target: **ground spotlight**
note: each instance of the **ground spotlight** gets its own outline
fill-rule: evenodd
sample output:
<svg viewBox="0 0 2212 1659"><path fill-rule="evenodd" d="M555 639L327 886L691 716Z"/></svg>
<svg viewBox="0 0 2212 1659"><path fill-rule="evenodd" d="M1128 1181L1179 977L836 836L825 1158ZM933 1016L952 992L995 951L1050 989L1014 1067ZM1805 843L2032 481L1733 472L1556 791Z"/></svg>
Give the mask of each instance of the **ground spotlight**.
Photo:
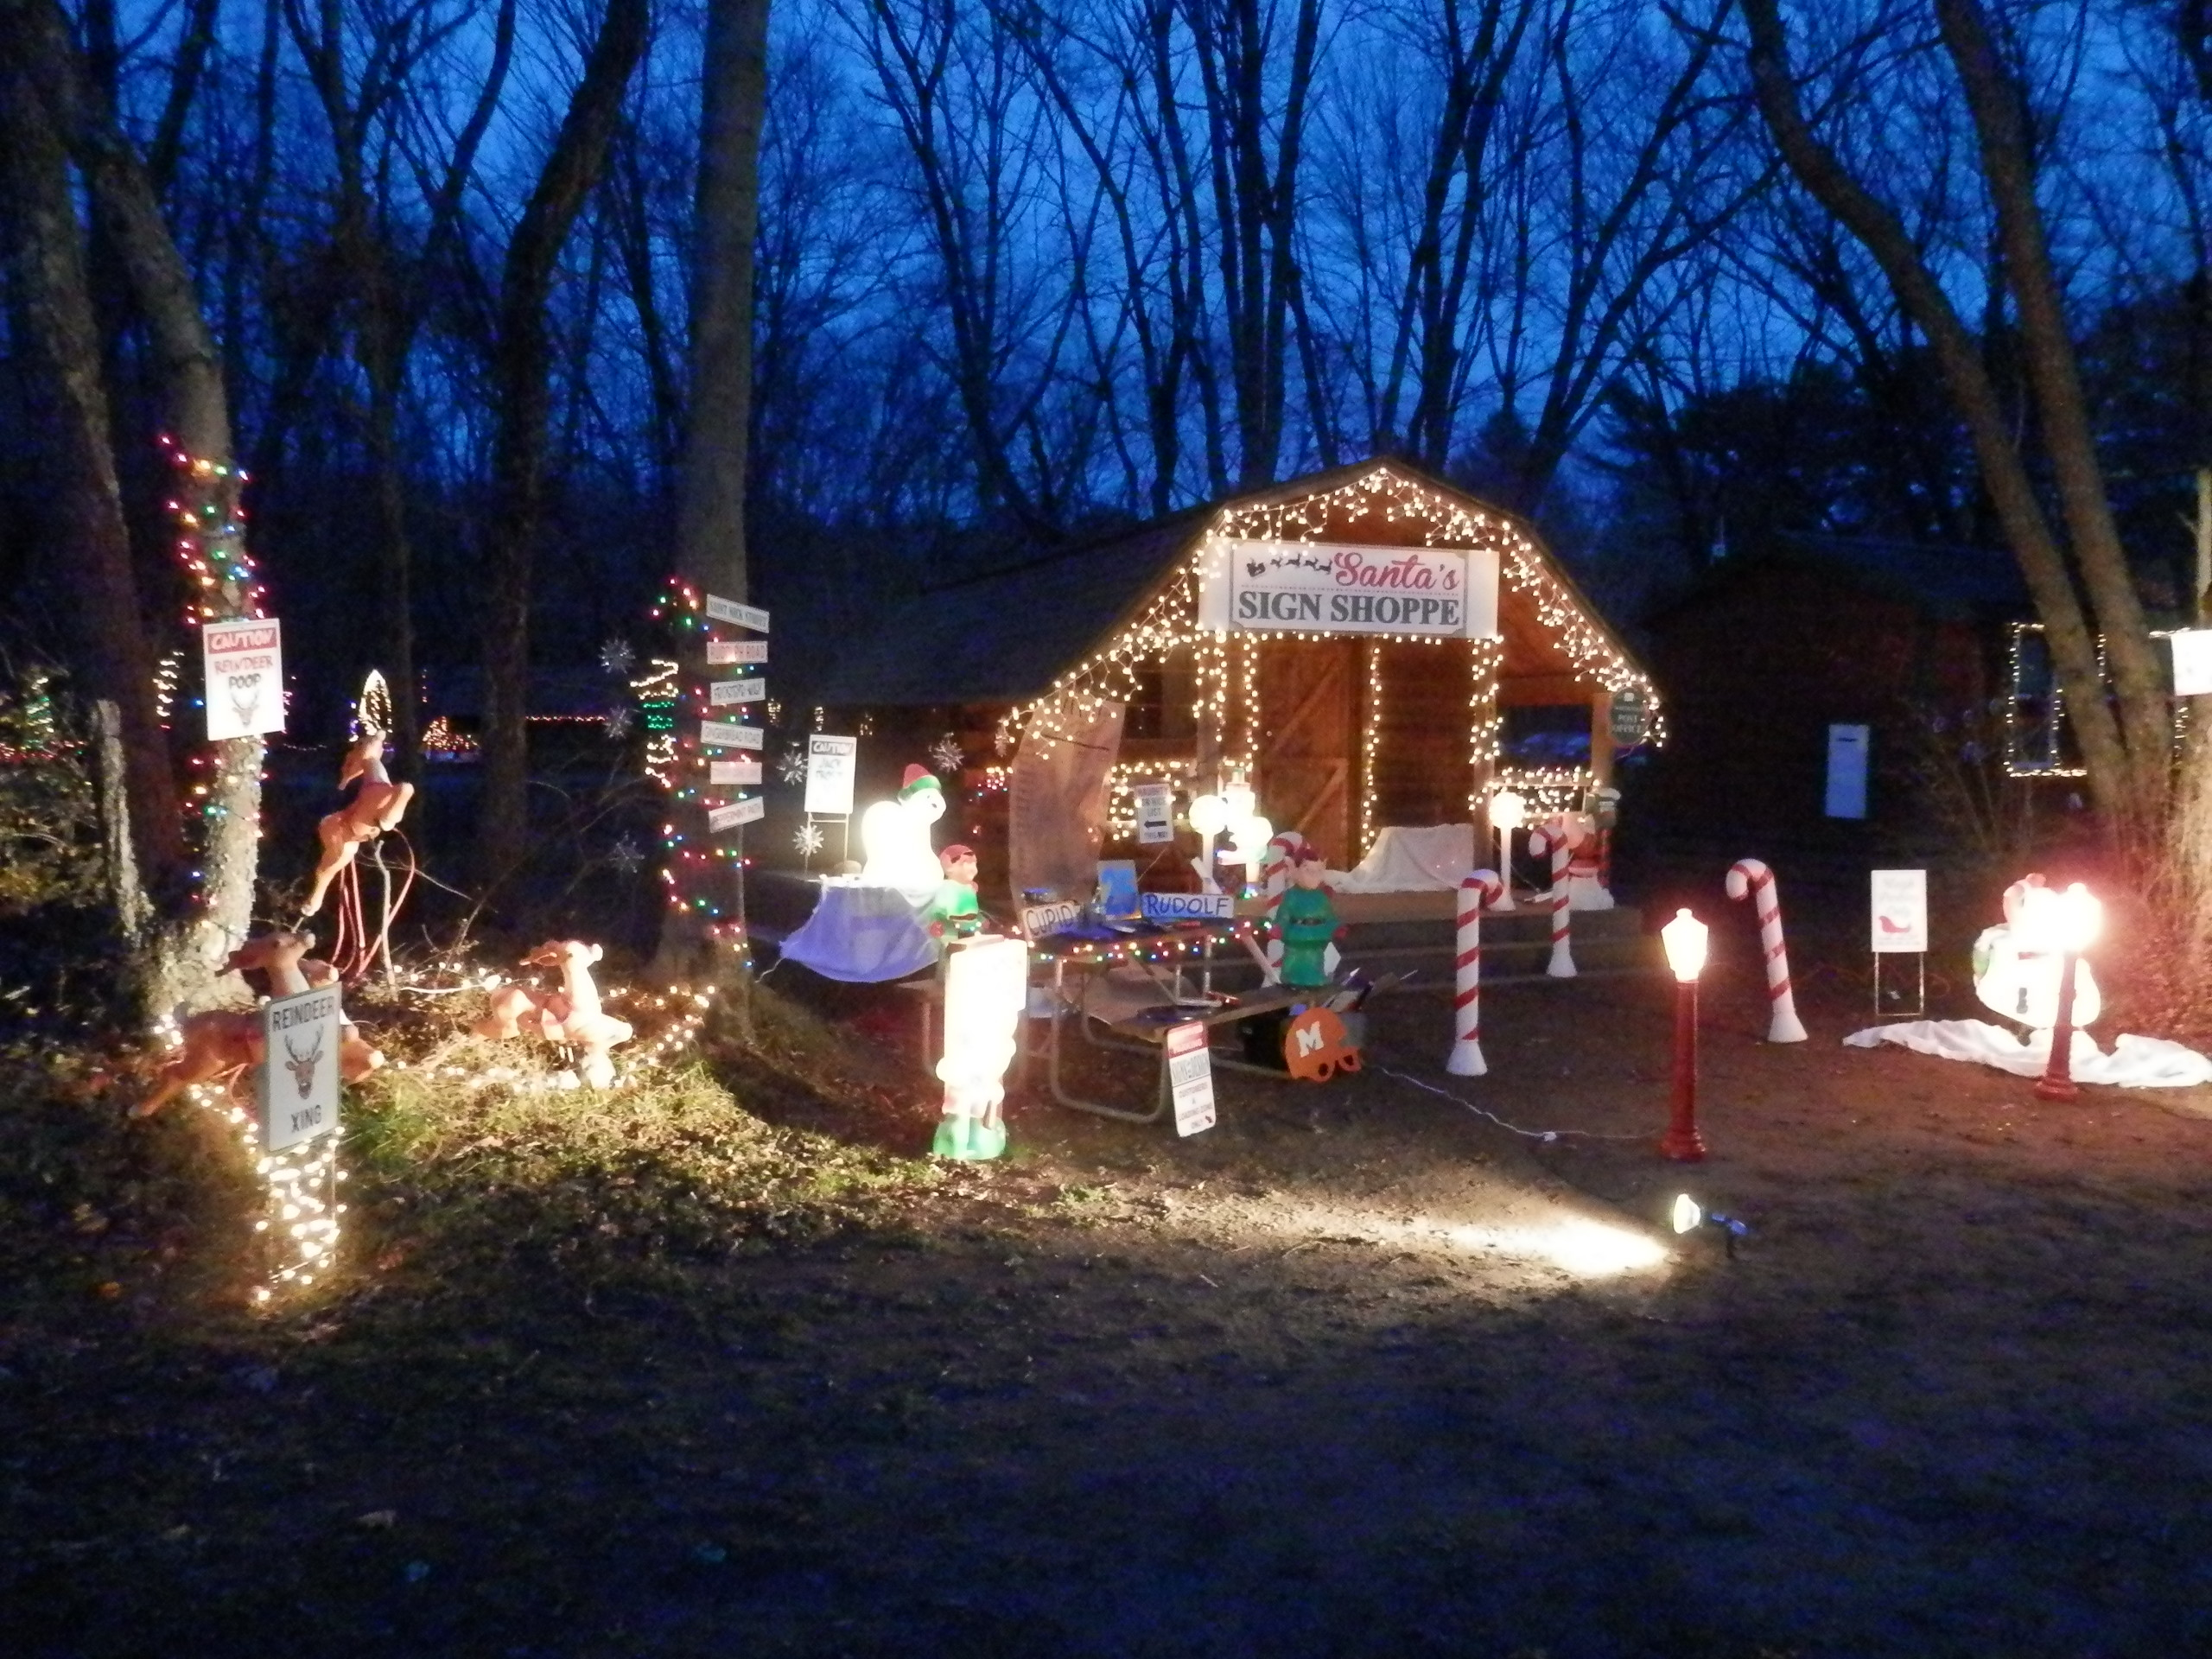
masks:
<svg viewBox="0 0 2212 1659"><path fill-rule="evenodd" d="M1702 1226L1709 1226L1722 1231L1727 1255L1733 1260L1738 1240L1748 1235L1749 1228L1745 1222L1716 1211L1707 1211L1687 1193L1676 1196L1672 1207L1671 1220L1674 1231L1678 1235L1686 1235Z"/></svg>

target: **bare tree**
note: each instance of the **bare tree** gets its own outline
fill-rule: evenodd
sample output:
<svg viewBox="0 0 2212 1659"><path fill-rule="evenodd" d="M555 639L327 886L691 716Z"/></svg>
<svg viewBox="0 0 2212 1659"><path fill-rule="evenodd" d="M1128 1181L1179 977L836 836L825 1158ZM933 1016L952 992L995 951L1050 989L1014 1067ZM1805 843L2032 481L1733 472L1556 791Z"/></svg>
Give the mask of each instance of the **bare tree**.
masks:
<svg viewBox="0 0 2212 1659"><path fill-rule="evenodd" d="M1878 262L1904 309L1928 340L1973 442L1985 485L2042 616L2094 791L2108 831L2121 848L2139 855L2152 846L2168 802L2171 741L2167 708L2141 606L2112 521L2037 194L2035 169L2022 122L2023 91L1995 51L1986 17L1974 0L1936 0L1936 21L1973 121L1982 177L2005 252L2002 276L2016 306L2038 420L2036 434L2057 479L2067 543L2047 517L1978 342L1892 208L1850 169L1808 118L1777 0L1744 0L1751 32L1748 63L1760 107L1780 153L1803 187ZM2117 697L2107 701L2094 636L2103 632Z"/></svg>
<svg viewBox="0 0 2212 1659"><path fill-rule="evenodd" d="M368 390L365 430L372 474L380 571L382 663L399 690L393 701L398 765L411 774L419 734L407 480L397 429L409 356L430 302L429 275L450 258L475 160L505 83L512 53L517 0L499 0L483 79L470 114L440 170L423 168L426 213L421 247L410 256L392 194L399 126L417 69L478 13L474 0L442 10L435 1L319 0L311 12L302 0L283 0L284 15L327 126L337 188L329 245L332 283L346 299L353 356ZM358 35L362 46L359 63L353 62L348 46Z"/></svg>
<svg viewBox="0 0 2212 1659"><path fill-rule="evenodd" d="M85 181L94 214L128 281L133 302L150 338L154 376L169 431L188 454L206 467L177 481L177 492L188 512L205 508L214 523L234 523L238 477L220 354L205 321L194 280L170 232L149 174L67 35L66 23L51 0L10 0L12 18L30 74ZM201 991L250 927L258 862L261 738L217 742L203 802L200 862L204 903L176 917L149 942L149 979L156 1007L183 1000ZM202 591L203 613L219 619L246 613L253 594L225 580ZM127 715L122 729L128 742L137 728ZM150 659L149 646L123 661Z"/></svg>
<svg viewBox="0 0 2212 1659"><path fill-rule="evenodd" d="M551 352L546 306L561 250L598 176L620 118L626 85L645 47L648 24L647 0L607 0L579 79L548 155L508 241L497 294L491 378L498 417L493 461L493 503L486 547L484 788L479 841L487 874L511 872L528 853L529 632L534 556L543 500Z"/></svg>

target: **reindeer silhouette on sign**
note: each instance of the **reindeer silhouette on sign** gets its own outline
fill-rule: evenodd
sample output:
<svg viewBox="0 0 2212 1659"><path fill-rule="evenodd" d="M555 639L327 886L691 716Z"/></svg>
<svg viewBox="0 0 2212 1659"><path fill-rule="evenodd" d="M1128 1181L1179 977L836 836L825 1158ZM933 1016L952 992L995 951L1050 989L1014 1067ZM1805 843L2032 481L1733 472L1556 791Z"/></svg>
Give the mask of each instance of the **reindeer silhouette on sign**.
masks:
<svg viewBox="0 0 2212 1659"><path fill-rule="evenodd" d="M286 1067L291 1072L300 1096L304 1100L313 1093L315 1074L323 1053L323 1033L319 1027L313 1049L307 1055L302 1056L288 1033L285 1038Z"/></svg>

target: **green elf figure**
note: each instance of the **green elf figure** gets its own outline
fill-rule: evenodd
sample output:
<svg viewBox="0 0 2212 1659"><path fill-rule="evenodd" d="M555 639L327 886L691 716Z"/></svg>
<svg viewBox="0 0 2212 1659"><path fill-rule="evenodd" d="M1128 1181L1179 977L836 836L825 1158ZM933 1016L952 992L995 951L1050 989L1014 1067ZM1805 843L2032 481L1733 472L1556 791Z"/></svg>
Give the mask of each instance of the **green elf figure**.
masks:
<svg viewBox="0 0 2212 1659"><path fill-rule="evenodd" d="M1283 947L1280 978L1286 986L1316 988L1332 982L1325 962L1329 946L1342 936L1344 929L1323 883L1326 863L1318 850L1305 843L1294 853L1290 881L1276 906L1273 925Z"/></svg>
<svg viewBox="0 0 2212 1659"><path fill-rule="evenodd" d="M931 932L937 937L966 938L980 931L983 925L977 889L978 860L972 848L957 843L942 849L938 855L944 879L925 913Z"/></svg>

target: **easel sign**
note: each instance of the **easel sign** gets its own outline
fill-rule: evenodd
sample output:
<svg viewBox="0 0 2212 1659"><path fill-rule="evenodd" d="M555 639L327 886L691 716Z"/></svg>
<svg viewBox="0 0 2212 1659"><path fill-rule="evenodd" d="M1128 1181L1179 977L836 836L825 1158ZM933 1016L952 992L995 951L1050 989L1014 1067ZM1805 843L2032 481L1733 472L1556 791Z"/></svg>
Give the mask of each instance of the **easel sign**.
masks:
<svg viewBox="0 0 2212 1659"><path fill-rule="evenodd" d="M1169 1028L1165 1038L1167 1083L1172 1096L1177 1133L1185 1137L1211 1128L1217 1121L1207 1028L1203 1023L1192 1022Z"/></svg>
<svg viewBox="0 0 2212 1659"><path fill-rule="evenodd" d="M858 737L816 734L809 735L807 745L804 810L811 817L849 817L853 810Z"/></svg>
<svg viewBox="0 0 2212 1659"><path fill-rule="evenodd" d="M1929 946L1925 869L1877 870L1871 872L1871 944L1874 957L1874 1000L1876 1018L1923 1018L1925 1014L1925 957ZM1909 1010L1885 1009L1882 973L1885 957L1907 953L1915 957L1917 988L1915 1007Z"/></svg>

